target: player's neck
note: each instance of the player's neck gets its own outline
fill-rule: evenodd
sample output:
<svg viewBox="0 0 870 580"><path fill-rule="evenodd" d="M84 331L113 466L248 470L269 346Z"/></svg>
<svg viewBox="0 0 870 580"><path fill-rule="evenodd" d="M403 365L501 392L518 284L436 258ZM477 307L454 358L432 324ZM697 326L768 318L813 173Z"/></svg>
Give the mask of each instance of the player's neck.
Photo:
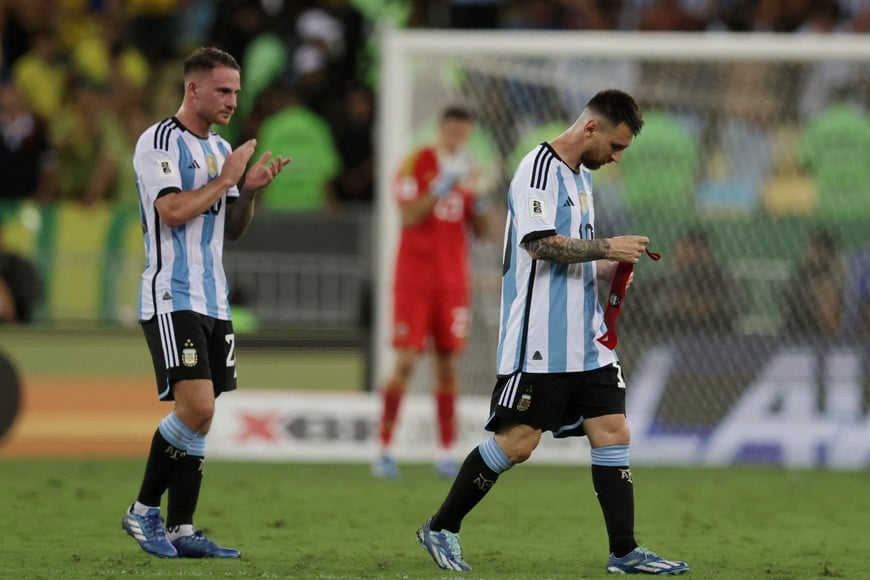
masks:
<svg viewBox="0 0 870 580"><path fill-rule="evenodd" d="M559 158L575 173L579 172L581 164L581 159L579 153L572 155L572 152L576 151L565 134L564 134L548 142L550 146Z"/></svg>
<svg viewBox="0 0 870 580"><path fill-rule="evenodd" d="M209 134L211 126L209 122L199 115L182 105L179 109L175 116L178 121L190 132L199 138L206 139Z"/></svg>

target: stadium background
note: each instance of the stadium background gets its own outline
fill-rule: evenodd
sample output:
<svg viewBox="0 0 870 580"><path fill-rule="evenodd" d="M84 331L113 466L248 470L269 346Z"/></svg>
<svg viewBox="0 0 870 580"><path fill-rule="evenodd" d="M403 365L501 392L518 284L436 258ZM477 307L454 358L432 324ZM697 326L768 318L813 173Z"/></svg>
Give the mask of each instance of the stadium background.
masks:
<svg viewBox="0 0 870 580"><path fill-rule="evenodd" d="M377 329L388 309L383 275L390 258L389 174L396 160L383 127L389 119L409 144L431 135L431 121L444 99L469 101L482 118L475 149L492 180L486 193L499 203L518 151L563 129L592 87L564 80L588 77L593 85L629 84L647 112L648 126L621 167L598 177L599 236L631 230L649 234L666 259L661 265L642 264L622 324L621 353L631 376L648 383L679 361L659 390L645 386L644 433L654 435L637 455L653 462L756 462L802 466L867 467L868 414L867 328L861 325L870 291L867 230L870 225L867 16L859 3L740 3L742 19L722 7L706 14L703 2L684 2L689 19L643 19L655 2L594 3L522 2L481 3L499 14L495 21L448 3L355 1L334 19L363 34L346 36L337 63L315 49L334 48L335 25L311 12L333 3L81 2L9 2L4 15L4 75L16 78L16 63L28 53L9 52L11 40L43 38L28 17L40 9L57 50L48 70L62 75L59 112L92 114L81 94L95 87L105 112L132 123L134 110L156 120L174 111L179 99L179 59L195 43L224 43L243 64L246 97L227 137L239 139L268 118L268 95L299 90L322 127L342 127L341 106L350 77L373 87L379 103L372 127L375 199L352 200L324 193L323 178L305 172L328 154L304 139L287 143L293 186L313 192L314 206L290 207L281 200L264 204L248 237L227 248L226 263L236 293L241 389L271 394L227 419L226 457L255 455L271 444L266 457L298 458L312 438L323 459L341 459L370 450L371 392L390 353ZM135 291L143 260L135 194L122 171L103 199L78 199L72 189L48 199L2 199L4 246L33 260L45 282L45 297L32 324L0 327L0 348L16 365L23 385L22 412L0 444L0 456L87 454L140 457L162 408L153 401L149 363L135 318ZM559 29L569 43L582 36L602 44L644 44L644 34L675 30L696 42L731 37L725 54L694 62L638 58L550 58L545 54L517 55L516 44L503 56L404 52L411 77L385 78L389 55L379 54L384 29L396 26L425 35L448 24L524 30ZM704 231L733 285L724 289L703 279L695 294L740 295L732 326L710 328L690 319L678 329L641 315L660 299L639 282L664 271L680 234L690 228ZM836 234L845 276L841 325L829 335L787 327L780 296L811 235L823 228ZM486 395L490 387L500 248L497 243L477 247L473 348L463 362L463 389L471 395ZM282 440L291 419L280 417L270 435L231 437L243 415L277 404L330 414L336 396L359 407L351 416L330 416L292 441ZM815 58L729 59L727 49L771 30L775 38L853 47L826 61ZM425 396L409 406L414 431L403 434L408 459L424 459L411 443L429 445ZM743 420L769 427L748 442L723 441L717 454L711 434L718 429L747 430ZM473 406L463 419L468 442L478 435L479 406ZM753 415L737 404L755 387L763 387ZM402 109L391 108L392 83L409 90ZM417 372L414 391L426 391L426 367ZM642 36L597 36L603 28ZM310 72L324 72L312 89ZM475 35L464 31L458 46ZM858 443L843 450L842 439ZM176 25L190 34L173 35Z"/></svg>

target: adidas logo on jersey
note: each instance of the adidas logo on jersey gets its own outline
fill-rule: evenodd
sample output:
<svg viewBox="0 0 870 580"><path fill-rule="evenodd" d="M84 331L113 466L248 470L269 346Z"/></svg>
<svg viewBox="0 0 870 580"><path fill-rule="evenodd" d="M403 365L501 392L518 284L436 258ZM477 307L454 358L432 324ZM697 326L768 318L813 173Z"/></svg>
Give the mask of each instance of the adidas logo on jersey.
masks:
<svg viewBox="0 0 870 580"><path fill-rule="evenodd" d="M171 300L172 298L171 294L167 291L166 293L165 291L162 297L162 298L164 301Z"/></svg>
<svg viewBox="0 0 870 580"><path fill-rule="evenodd" d="M200 167L197 161L194 159L188 168L191 169L199 169Z"/></svg>
<svg viewBox="0 0 870 580"><path fill-rule="evenodd" d="M571 198L569 196L566 201L563 205L563 207L571 207L575 206L575 205Z"/></svg>
<svg viewBox="0 0 870 580"><path fill-rule="evenodd" d="M544 359L539 351L535 351L532 357L532 361L533 360L539 361Z"/></svg>

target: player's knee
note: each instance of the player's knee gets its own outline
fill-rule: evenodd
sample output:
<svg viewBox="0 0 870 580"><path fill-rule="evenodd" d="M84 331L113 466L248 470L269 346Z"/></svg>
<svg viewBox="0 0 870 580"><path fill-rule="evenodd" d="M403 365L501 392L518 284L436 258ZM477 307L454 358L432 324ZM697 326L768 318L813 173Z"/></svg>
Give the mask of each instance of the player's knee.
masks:
<svg viewBox="0 0 870 580"><path fill-rule="evenodd" d="M506 455L512 464L519 464L524 462L530 458L534 449L535 448L521 447L511 449Z"/></svg>
<svg viewBox="0 0 870 580"><path fill-rule="evenodd" d="M614 445L630 445L630 431L627 423L623 417L610 416L606 417L590 419L584 422L584 427L592 447L602 447Z"/></svg>
<svg viewBox="0 0 870 580"><path fill-rule="evenodd" d="M397 366L396 372L395 374L397 379L403 383L407 382L410 378L413 370L413 364L402 364Z"/></svg>
<svg viewBox="0 0 870 580"><path fill-rule="evenodd" d="M407 389L407 379L394 375L383 385L382 389L384 393L399 394L404 394Z"/></svg>
<svg viewBox="0 0 870 580"><path fill-rule="evenodd" d="M455 353L451 352L439 352L436 358L436 374L438 382L443 388L450 389L454 387L457 379L457 366Z"/></svg>
<svg viewBox="0 0 870 580"><path fill-rule="evenodd" d="M409 380L415 365L416 357L409 354L401 355L396 362L394 373L395 380L390 382L398 383L399 382L403 384Z"/></svg>
<svg viewBox="0 0 870 580"><path fill-rule="evenodd" d="M512 464L522 463L529 459L536 448L540 439L540 434L537 432L531 432L518 437L513 436L499 442L505 454Z"/></svg>
<svg viewBox="0 0 870 580"><path fill-rule="evenodd" d="M194 430L199 432L204 430L210 424L213 417L215 408L214 401L202 401L188 407L186 415L191 425L196 427Z"/></svg>
<svg viewBox="0 0 870 580"><path fill-rule="evenodd" d="M509 448L505 453L511 463L516 464L522 463L530 458L537 445L531 445L527 443L519 443Z"/></svg>

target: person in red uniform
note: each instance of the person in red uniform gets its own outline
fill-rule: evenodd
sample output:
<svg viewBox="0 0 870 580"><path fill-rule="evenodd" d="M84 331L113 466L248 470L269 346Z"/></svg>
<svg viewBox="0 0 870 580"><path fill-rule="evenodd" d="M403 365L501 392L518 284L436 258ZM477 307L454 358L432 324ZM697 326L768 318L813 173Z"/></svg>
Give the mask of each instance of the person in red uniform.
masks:
<svg viewBox="0 0 870 580"><path fill-rule="evenodd" d="M435 142L416 150L404 160L395 181L395 194L398 202L402 227L396 263L394 283L393 344L396 352L395 365L381 391L382 405L379 427L380 454L372 466L373 476L381 478L398 478L399 471L391 452L393 435L408 382L418 358L430 344L434 347L436 382L434 392L440 449L436 467L438 475L447 478L454 476L458 466L453 454L456 437L457 360L465 345L469 325L470 275L468 230L478 237L484 236L487 221L484 197L475 195L477 172L466 148L475 126L472 114L461 106L448 106L441 113Z"/></svg>

